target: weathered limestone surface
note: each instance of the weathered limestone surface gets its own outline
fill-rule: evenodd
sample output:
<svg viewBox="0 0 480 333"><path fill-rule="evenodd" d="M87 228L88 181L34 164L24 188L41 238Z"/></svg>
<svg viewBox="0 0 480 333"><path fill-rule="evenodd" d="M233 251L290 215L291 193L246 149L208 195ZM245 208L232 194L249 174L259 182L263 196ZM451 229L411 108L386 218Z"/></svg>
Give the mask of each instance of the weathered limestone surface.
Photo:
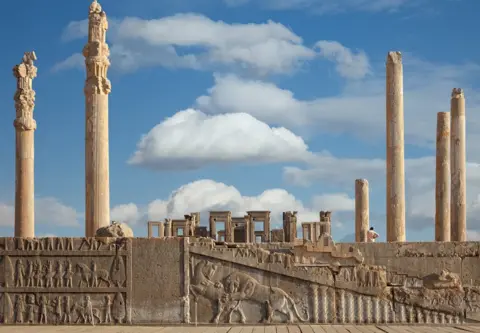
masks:
<svg viewBox="0 0 480 333"><path fill-rule="evenodd" d="M111 225L99 228L96 232L96 237L115 237L113 238L122 237L120 238L127 237L133 237L133 230L125 223L121 223L113 222Z"/></svg>
<svg viewBox="0 0 480 333"><path fill-rule="evenodd" d="M109 163L108 106L108 96L111 90L111 84L107 77L107 72L110 65L109 58L109 50L106 40L106 33L108 26L106 15L96 0L90 5L88 41L83 50L85 60L87 76L84 89L86 102L85 159L85 180L86 192L85 213L86 237L93 237L98 228L110 225Z"/></svg>
<svg viewBox="0 0 480 333"><path fill-rule="evenodd" d="M465 100L463 90L459 88L452 89L451 104L451 192L451 241L466 241L466 148L465 115Z"/></svg>
<svg viewBox="0 0 480 333"><path fill-rule="evenodd" d="M369 229L369 187L367 179L357 179L355 182L355 242L367 242L367 233Z"/></svg>
<svg viewBox="0 0 480 333"><path fill-rule="evenodd" d="M367 243L333 244L329 238L320 238L317 243L308 242L302 247L284 243L256 244L237 244L215 243L212 239L202 238L194 239L171 237L167 238L118 238L112 243L105 243L103 238L58 238L26 239L0 238L0 316L5 324L113 325L158 324L241 324L254 325L263 321L275 324L290 322L301 324L360 324L405 323L448 324L480 321L480 274L479 255L480 247L478 242L404 243Z"/></svg>
<svg viewBox="0 0 480 333"><path fill-rule="evenodd" d="M450 167L450 114L447 112L438 112L437 117L436 155L436 193L435 200L436 204L435 225L435 241L450 241L450 235L451 231L450 222L450 200L451 196Z"/></svg>
<svg viewBox="0 0 480 333"><path fill-rule="evenodd" d="M17 81L17 89L14 96L16 113L16 117L14 121L14 125L16 133L16 171L15 194L15 237L34 237L34 132L37 128L37 124L33 117L33 112L35 104L35 92L32 88L32 81L37 75L37 67L32 63L37 59L34 52L26 52L21 63L13 68L13 73Z"/></svg>
<svg viewBox="0 0 480 333"><path fill-rule="evenodd" d="M405 198L404 143L404 113L403 90L403 72L402 57L400 52L389 52L387 57L386 66L386 142L387 146L386 153L386 188L387 241L392 242L405 242Z"/></svg>

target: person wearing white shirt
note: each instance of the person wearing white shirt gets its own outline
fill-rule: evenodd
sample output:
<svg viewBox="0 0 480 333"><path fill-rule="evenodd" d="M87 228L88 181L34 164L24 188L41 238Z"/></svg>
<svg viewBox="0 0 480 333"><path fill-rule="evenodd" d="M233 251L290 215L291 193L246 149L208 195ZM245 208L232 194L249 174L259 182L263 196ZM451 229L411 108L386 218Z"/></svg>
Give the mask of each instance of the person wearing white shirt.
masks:
<svg viewBox="0 0 480 333"><path fill-rule="evenodd" d="M374 227L370 227L369 231L367 233L367 242L375 242L376 238L380 237L379 236L379 234L374 231Z"/></svg>

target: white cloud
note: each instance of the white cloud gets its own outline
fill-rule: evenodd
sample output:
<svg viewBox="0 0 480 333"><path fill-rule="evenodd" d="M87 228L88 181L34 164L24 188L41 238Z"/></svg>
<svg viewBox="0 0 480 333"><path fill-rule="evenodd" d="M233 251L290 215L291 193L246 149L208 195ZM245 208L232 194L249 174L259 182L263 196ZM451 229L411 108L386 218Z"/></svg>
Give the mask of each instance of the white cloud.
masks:
<svg viewBox="0 0 480 333"><path fill-rule="evenodd" d="M215 75L215 84L202 96L197 99L195 106L202 111L211 114L234 113L241 112L248 113L256 118L269 124L284 126L305 133L307 129L314 129L316 133L345 133L366 139L385 139L385 91L384 64L364 79L347 83L339 94L310 100L302 100L295 98L294 93L266 81L243 79L234 75ZM479 139L480 125L480 94L472 88L473 79L480 73L480 66L473 64L456 65L440 64L436 65L417 59L406 54L404 58L405 137L406 143L420 146L433 147L435 141L436 113L450 109L450 95L453 87L464 87L467 100L467 112L468 122L467 129L468 143ZM468 154L479 154L474 145L467 145Z"/></svg>
<svg viewBox="0 0 480 333"><path fill-rule="evenodd" d="M314 207L320 207L324 210L336 212L343 211L355 211L355 199L350 197L344 193L340 193L338 194L329 194L319 195L315 196L312 200Z"/></svg>
<svg viewBox="0 0 480 333"><path fill-rule="evenodd" d="M111 220L114 221L127 223L131 225L134 225L138 223L142 217L143 214L139 211L138 206L133 203L129 203L127 204L117 205L111 209L110 214Z"/></svg>
<svg viewBox="0 0 480 333"><path fill-rule="evenodd" d="M78 53L75 53L64 60L60 62L55 64L52 69L53 72L57 72L62 70L66 70L76 68L83 69L85 66L85 60L82 54Z"/></svg>
<svg viewBox="0 0 480 333"><path fill-rule="evenodd" d="M366 76L370 71L370 64L367 55L362 50L355 53L338 42L334 41L318 41L315 45L319 50L321 56L335 63L336 65L336 69L340 76L353 79L360 79Z"/></svg>
<svg viewBox="0 0 480 333"><path fill-rule="evenodd" d="M111 20L108 36L111 47L112 65L122 70L129 71L144 66L155 66L178 67L198 69L211 68L221 65L242 68L261 74L290 72L306 60L313 59L317 55L313 50L303 45L302 39L282 24L271 21L259 24L252 23L248 24L229 24L222 21L214 21L202 15L190 13L149 20L131 17L120 20ZM87 33L87 20L71 22L66 28L62 36L63 41L86 37ZM67 68L79 63L70 59L70 66L57 64L56 68Z"/></svg>
<svg viewBox="0 0 480 333"><path fill-rule="evenodd" d="M262 163L307 160L311 155L304 141L285 128L272 128L249 115L244 113L208 116L201 112L192 109L188 109L177 113L156 126L145 135L141 139L134 154L129 163L161 169L191 169L215 163L250 162Z"/></svg>
<svg viewBox="0 0 480 333"><path fill-rule="evenodd" d="M67 206L57 199L52 197L35 198L35 225L47 225L71 227L72 226L78 226L82 214L77 212L73 207ZM14 227L14 206L6 203L0 203L0 226L5 226Z"/></svg>
<svg viewBox="0 0 480 333"><path fill-rule="evenodd" d="M381 159L363 159L339 158L325 153L317 156L317 159L306 168L290 167L284 167L284 177L287 182L302 186L309 186L313 184L320 183L325 186L333 186L347 190L354 189L354 179L365 178L369 180L370 192L375 192L383 202L385 195L385 161ZM405 160L406 200L406 214L408 228L417 229L434 228L435 206L435 157L423 157ZM467 166L467 201L468 227L473 231L480 229L480 171L480 164L469 162ZM342 203L341 198L329 195L329 200L333 200L332 205L338 205L334 210L340 210ZM348 208L348 199L344 203Z"/></svg>
<svg viewBox="0 0 480 333"><path fill-rule="evenodd" d="M158 199L151 202L144 208L138 210L143 211L144 217L150 220L163 221L165 217L176 218L183 218L183 215L192 212L201 212L204 225L207 220L209 211L232 211L232 216L243 216L248 210L271 210L272 228L279 228L282 224L282 213L288 210L299 211L298 222L319 221L319 211L328 209L322 205L329 205L350 213L349 218L353 210L351 203L353 199L344 194L334 194L331 199L327 193L314 199L312 205L306 206L292 194L283 189L269 189L255 196L244 196L233 186L207 179L203 179L184 185L177 189L166 199ZM333 217L334 227L338 228L342 225L339 219L340 215L334 212Z"/></svg>
<svg viewBox="0 0 480 333"><path fill-rule="evenodd" d="M251 3L256 4L268 9L281 10L303 9L307 9L311 12L319 14L336 13L352 11L369 12L389 12L398 10L408 6L417 6L421 3L427 2L428 0L419 1L417 0L334 0L336 1L328 0L259 0L255 1L249 0L224 0L225 3L230 6L239 6Z"/></svg>

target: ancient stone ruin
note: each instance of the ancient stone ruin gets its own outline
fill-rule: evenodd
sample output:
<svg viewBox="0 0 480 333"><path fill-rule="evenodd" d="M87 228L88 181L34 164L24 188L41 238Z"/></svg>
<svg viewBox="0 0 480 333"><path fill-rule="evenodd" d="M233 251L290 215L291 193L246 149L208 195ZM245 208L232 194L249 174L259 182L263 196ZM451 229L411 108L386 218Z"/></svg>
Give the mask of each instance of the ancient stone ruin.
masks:
<svg viewBox="0 0 480 333"><path fill-rule="evenodd" d="M120 224L110 225L109 195L108 124L108 96L112 86L107 77L109 49L106 43L107 18L99 3L95 0L90 7L88 42L84 49L87 77L85 84L86 110L86 165L85 238L34 238L33 134L36 128L33 112L35 95L31 82L37 73L35 52L26 52L21 63L13 69L18 84L15 96L16 166L15 238L0 238L0 322L5 324L118 325L145 324L220 324L303 323L420 323L453 324L480 321L480 242L466 242L465 135L465 101L462 89L453 88L450 113L438 113L437 141L436 242L408 243L405 237L404 122L402 57L398 51L387 55L386 97L387 157L387 243L367 243L369 224L369 192L367 179L356 179L355 243L334 243L331 233L331 212L322 211L317 222L297 221L297 212L284 211L282 228L272 229L270 211L248 211L244 216L233 217L230 211L210 211L208 227L200 226L200 212L186 214L184 218L148 222L148 238L134 238L128 227ZM296 234L301 227L302 239Z"/></svg>

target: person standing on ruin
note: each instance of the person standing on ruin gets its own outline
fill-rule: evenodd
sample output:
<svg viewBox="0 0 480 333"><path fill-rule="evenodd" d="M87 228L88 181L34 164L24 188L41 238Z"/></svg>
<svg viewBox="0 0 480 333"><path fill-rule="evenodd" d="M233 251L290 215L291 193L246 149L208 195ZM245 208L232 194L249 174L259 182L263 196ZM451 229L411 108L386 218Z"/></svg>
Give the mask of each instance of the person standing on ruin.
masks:
<svg viewBox="0 0 480 333"><path fill-rule="evenodd" d="M374 227L370 227L369 231L367 233L367 242L375 242L376 238L380 237L379 236L379 234L374 231Z"/></svg>

